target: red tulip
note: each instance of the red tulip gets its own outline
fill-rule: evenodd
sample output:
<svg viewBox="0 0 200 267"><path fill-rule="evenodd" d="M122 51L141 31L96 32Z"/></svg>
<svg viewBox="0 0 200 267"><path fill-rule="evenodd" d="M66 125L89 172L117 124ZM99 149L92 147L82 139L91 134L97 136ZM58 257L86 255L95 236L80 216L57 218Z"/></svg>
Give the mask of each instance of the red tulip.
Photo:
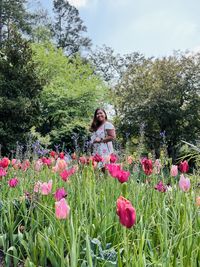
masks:
<svg viewBox="0 0 200 267"><path fill-rule="evenodd" d="M60 152L59 154L59 158L62 159L64 159L65 155L64 152Z"/></svg>
<svg viewBox="0 0 200 267"><path fill-rule="evenodd" d="M50 154L51 157L56 158L57 154L55 151L51 151Z"/></svg>
<svg viewBox="0 0 200 267"><path fill-rule="evenodd" d="M112 163L116 163L118 159L117 154L116 156L113 152L110 156L110 162Z"/></svg>
<svg viewBox="0 0 200 267"><path fill-rule="evenodd" d="M186 160L182 162L179 164L179 169L181 173L187 173L189 169L189 166L187 161Z"/></svg>
<svg viewBox="0 0 200 267"><path fill-rule="evenodd" d="M143 171L144 171L146 175L151 175L153 171L152 161L150 159L144 158L142 161L142 165Z"/></svg>
<svg viewBox="0 0 200 267"><path fill-rule="evenodd" d="M125 227L130 228L135 224L136 220L136 213L135 209L132 205L131 202L124 198L125 197L120 196L117 201L117 214L119 217L120 223L125 226Z"/></svg>
<svg viewBox="0 0 200 267"><path fill-rule="evenodd" d="M122 183L127 182L130 175L130 172L128 171L121 170L118 174L118 176L117 177L119 182Z"/></svg>
<svg viewBox="0 0 200 267"><path fill-rule="evenodd" d="M99 154L95 154L93 157L93 160L97 162L103 162L104 161L103 156L102 158Z"/></svg>
<svg viewBox="0 0 200 267"><path fill-rule="evenodd" d="M10 163L10 160L6 157L5 157L1 160L0 161L0 167L5 168L7 168Z"/></svg>

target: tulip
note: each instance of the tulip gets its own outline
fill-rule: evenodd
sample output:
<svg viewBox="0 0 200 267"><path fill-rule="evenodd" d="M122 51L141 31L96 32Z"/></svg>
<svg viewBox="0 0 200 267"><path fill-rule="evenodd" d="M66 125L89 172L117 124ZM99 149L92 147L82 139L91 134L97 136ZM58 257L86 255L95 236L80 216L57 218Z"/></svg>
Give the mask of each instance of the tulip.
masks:
<svg viewBox="0 0 200 267"><path fill-rule="evenodd" d="M50 154L51 157L56 158L57 154L55 151L51 151Z"/></svg>
<svg viewBox="0 0 200 267"><path fill-rule="evenodd" d="M167 188L168 187L164 185L162 181L159 181L158 183L154 188L160 192L166 192Z"/></svg>
<svg viewBox="0 0 200 267"><path fill-rule="evenodd" d="M93 157L93 160L97 162L103 162L104 161L103 156L102 158L99 154L95 154Z"/></svg>
<svg viewBox="0 0 200 267"><path fill-rule="evenodd" d="M41 159L44 165L50 166L51 164L52 163L50 158L43 157L42 159Z"/></svg>
<svg viewBox="0 0 200 267"><path fill-rule="evenodd" d="M186 160L182 162L179 164L179 169L181 173L187 173L189 169L189 166L187 161Z"/></svg>
<svg viewBox="0 0 200 267"><path fill-rule="evenodd" d="M67 195L67 193L64 188L60 188L58 189L57 189L54 195L54 198L58 201L62 200L61 199L66 197Z"/></svg>
<svg viewBox="0 0 200 267"><path fill-rule="evenodd" d="M87 158L83 156L79 158L79 162L82 164L86 164L87 162Z"/></svg>
<svg viewBox="0 0 200 267"><path fill-rule="evenodd" d="M136 220L136 213L135 209L132 205L131 202L124 198L125 197L120 196L117 201L117 214L119 217L120 223L125 226L125 227L130 228L135 224Z"/></svg>
<svg viewBox="0 0 200 267"><path fill-rule="evenodd" d="M67 166L67 164L65 160L63 159L57 159L56 164L56 166L51 169L55 172L59 172L59 173L65 170Z"/></svg>
<svg viewBox="0 0 200 267"><path fill-rule="evenodd" d="M155 174L159 174L162 166L159 159L156 159L154 165L154 172Z"/></svg>
<svg viewBox="0 0 200 267"><path fill-rule="evenodd" d="M41 171L43 164L42 160L40 159L39 159L35 162L34 167L35 171L39 172L40 171Z"/></svg>
<svg viewBox="0 0 200 267"><path fill-rule="evenodd" d="M30 161L27 159L23 161L21 165L21 169L24 171L26 171L30 166Z"/></svg>
<svg viewBox="0 0 200 267"><path fill-rule="evenodd" d="M116 156L113 152L110 156L110 162L112 163L116 163L118 159L117 154Z"/></svg>
<svg viewBox="0 0 200 267"><path fill-rule="evenodd" d="M8 185L11 187L16 187L19 182L17 178L13 178L8 181Z"/></svg>
<svg viewBox="0 0 200 267"><path fill-rule="evenodd" d="M65 155L64 152L60 152L59 154L59 158L62 159L64 159Z"/></svg>
<svg viewBox="0 0 200 267"><path fill-rule="evenodd" d="M5 176L6 176L7 172L1 167L0 168L0 177Z"/></svg>
<svg viewBox="0 0 200 267"><path fill-rule="evenodd" d="M190 182L189 178L185 178L183 174L181 174L179 182L179 186L181 190L185 192L189 191L190 187Z"/></svg>
<svg viewBox="0 0 200 267"><path fill-rule="evenodd" d="M150 159L144 158L142 161L142 165L143 171L144 171L146 175L151 175L153 171L152 161Z"/></svg>
<svg viewBox="0 0 200 267"><path fill-rule="evenodd" d="M176 165L172 165L171 167L170 174L172 177L176 177L178 174L178 166Z"/></svg>
<svg viewBox="0 0 200 267"><path fill-rule="evenodd" d="M128 156L127 158L127 162L130 166L133 162L133 157L132 156Z"/></svg>
<svg viewBox="0 0 200 267"><path fill-rule="evenodd" d="M41 194L43 195L47 195L51 192L52 188L52 181L51 179L48 183L44 182L46 183L41 183L40 188Z"/></svg>
<svg viewBox="0 0 200 267"><path fill-rule="evenodd" d="M196 206L200 207L200 196L199 196L197 197L196 198Z"/></svg>
<svg viewBox="0 0 200 267"><path fill-rule="evenodd" d="M69 177L75 173L76 170L73 166L71 169L67 170L65 170L61 173L60 174L61 177L63 181L68 181Z"/></svg>
<svg viewBox="0 0 200 267"><path fill-rule="evenodd" d="M6 157L5 157L1 160L0 161L0 167L4 168L5 169L9 166L10 162L10 160Z"/></svg>
<svg viewBox="0 0 200 267"><path fill-rule="evenodd" d="M64 199L66 198L63 198L57 202L55 202L55 215L57 219L65 219L69 216L70 208L68 205L66 200Z"/></svg>
<svg viewBox="0 0 200 267"><path fill-rule="evenodd" d="M40 188L42 184L40 181L37 181L34 186L34 192L38 193L40 190Z"/></svg>
<svg viewBox="0 0 200 267"><path fill-rule="evenodd" d="M127 182L130 175L130 172L128 171L121 170L118 175L117 177L119 182L122 183Z"/></svg>

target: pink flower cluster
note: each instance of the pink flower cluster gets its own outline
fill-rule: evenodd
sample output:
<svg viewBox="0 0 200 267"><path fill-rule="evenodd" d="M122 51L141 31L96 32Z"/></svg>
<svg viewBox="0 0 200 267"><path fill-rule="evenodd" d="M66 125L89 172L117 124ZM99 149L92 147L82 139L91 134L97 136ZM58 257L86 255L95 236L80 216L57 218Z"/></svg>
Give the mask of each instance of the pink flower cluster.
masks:
<svg viewBox="0 0 200 267"><path fill-rule="evenodd" d="M130 172L128 171L124 171L126 170L121 169L121 166L117 164L108 164L107 163L106 168L109 172L112 177L117 178L120 183L122 183L127 182L130 175Z"/></svg>

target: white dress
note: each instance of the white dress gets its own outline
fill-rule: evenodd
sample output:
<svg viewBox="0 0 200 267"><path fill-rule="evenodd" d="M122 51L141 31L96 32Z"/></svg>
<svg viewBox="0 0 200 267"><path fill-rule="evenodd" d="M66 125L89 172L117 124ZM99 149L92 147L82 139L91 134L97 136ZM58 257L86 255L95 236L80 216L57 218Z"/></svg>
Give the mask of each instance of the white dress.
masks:
<svg viewBox="0 0 200 267"><path fill-rule="evenodd" d="M113 146L112 141L110 141L106 143L100 142L102 143L94 143L93 146L93 155L98 154L102 156L103 158L107 156L108 156L113 153ZM113 124L107 121L105 123L98 128L96 132L93 133L91 137L91 141L93 142L97 137L102 138L104 139L107 135L106 129L107 130L115 129L114 128Z"/></svg>

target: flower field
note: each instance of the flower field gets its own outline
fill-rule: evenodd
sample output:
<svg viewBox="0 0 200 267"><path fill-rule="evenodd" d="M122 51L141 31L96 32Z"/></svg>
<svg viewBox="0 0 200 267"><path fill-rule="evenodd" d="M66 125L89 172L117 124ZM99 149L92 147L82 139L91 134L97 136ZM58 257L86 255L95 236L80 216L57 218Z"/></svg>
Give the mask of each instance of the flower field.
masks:
<svg viewBox="0 0 200 267"><path fill-rule="evenodd" d="M200 252L200 206L199 177L194 174L188 174L188 165L186 161L182 162L178 166L174 165L166 169L161 161L148 159L135 159L131 156L118 160L117 156L113 155L103 169L98 168L104 160L98 155L91 157L78 157L74 154L70 156L52 151L45 157L33 160L24 160L1 158L0 164L0 266L59 266L80 267L104 266L109 267L136 266L179 266L188 267L199 266Z"/></svg>

